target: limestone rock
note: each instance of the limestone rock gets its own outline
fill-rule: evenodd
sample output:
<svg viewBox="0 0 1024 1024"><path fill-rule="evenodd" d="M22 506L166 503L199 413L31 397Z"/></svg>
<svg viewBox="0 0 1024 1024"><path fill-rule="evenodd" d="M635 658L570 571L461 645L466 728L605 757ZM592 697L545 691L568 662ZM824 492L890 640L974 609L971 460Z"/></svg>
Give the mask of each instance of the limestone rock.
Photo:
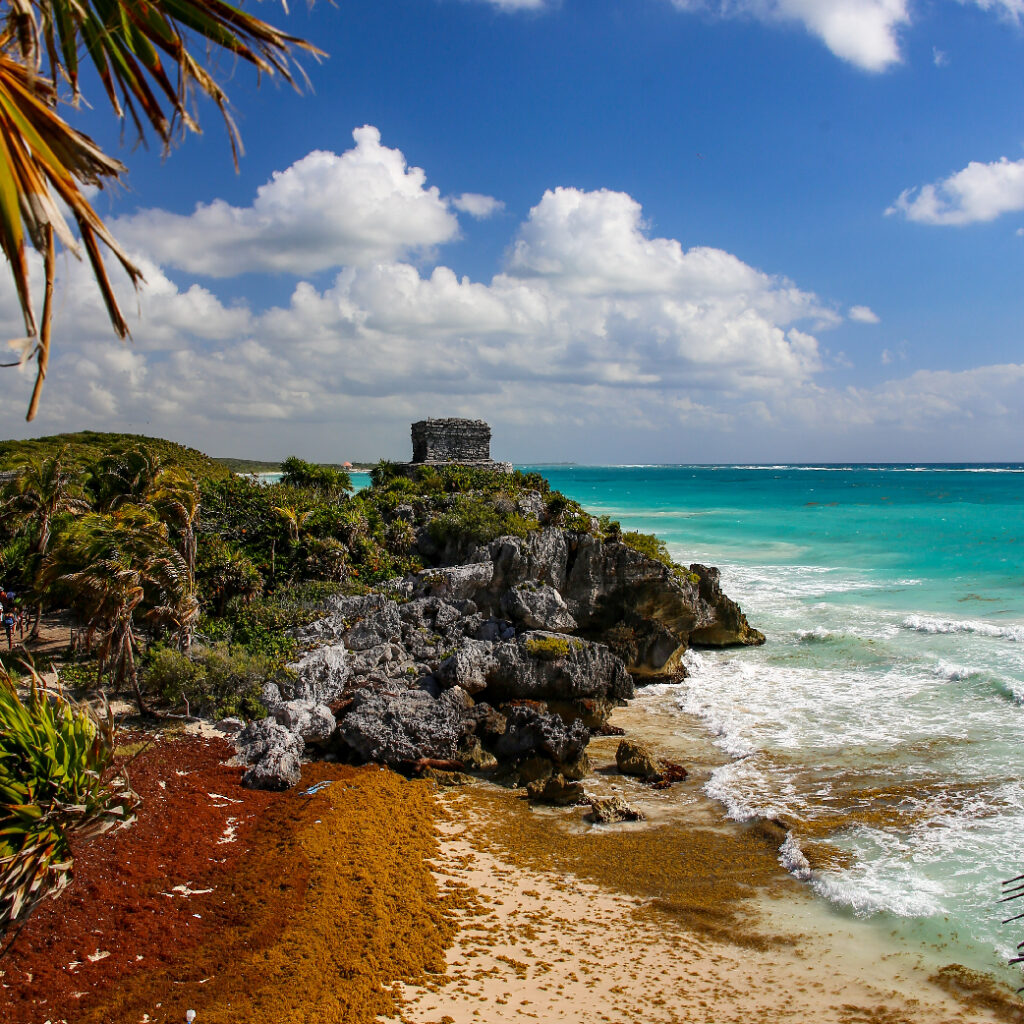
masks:
<svg viewBox="0 0 1024 1024"><path fill-rule="evenodd" d="M373 761L395 766L425 758L450 760L454 758L461 732L464 692L454 687L436 699L423 690L408 690L388 693L363 690L358 692L338 722L338 732L342 739L366 761Z"/></svg>
<svg viewBox="0 0 1024 1024"><path fill-rule="evenodd" d="M352 673L345 644L337 643L320 647L305 654L299 661L288 666L297 678L291 689L291 698L320 704L329 704L341 695Z"/></svg>
<svg viewBox="0 0 1024 1024"><path fill-rule="evenodd" d="M441 663L436 674L439 681L444 685L458 685L469 694L475 694L487 688L489 678L498 666L493 654L493 644L468 638L464 638L456 651Z"/></svg>
<svg viewBox="0 0 1024 1024"><path fill-rule="evenodd" d="M620 773L643 778L653 778L659 774L659 768L652 754L646 746L628 739L623 739L618 746L616 753L616 764Z"/></svg>
<svg viewBox="0 0 1024 1024"><path fill-rule="evenodd" d="M543 705L527 704L511 704L501 708L507 720L506 732L495 740L494 751L500 760L519 760L534 754L542 754L561 764L573 762L583 753L590 738L590 731L578 720L568 724L561 716L543 711Z"/></svg>
<svg viewBox="0 0 1024 1024"><path fill-rule="evenodd" d="M690 572L699 578L699 593L702 600L715 608L715 615L712 622L695 630L691 636L691 642L712 646L725 646L739 644L750 646L763 644L766 637L758 630L750 627L738 604L724 594L720 586L719 569L692 563Z"/></svg>
<svg viewBox="0 0 1024 1024"><path fill-rule="evenodd" d="M307 700L295 700L281 703L273 709L272 716L280 725L301 737L305 743L318 744L324 743L333 735L336 725L334 715L326 705L313 703Z"/></svg>
<svg viewBox="0 0 1024 1024"><path fill-rule="evenodd" d="M527 628L559 632L576 630L576 622L559 592L549 585L524 582L509 589L501 599L502 610L507 617Z"/></svg>
<svg viewBox="0 0 1024 1024"><path fill-rule="evenodd" d="M420 596L431 596L440 597L450 600L469 599L492 582L493 568L491 563L484 561L473 563L425 570L417 575L415 593Z"/></svg>
<svg viewBox="0 0 1024 1024"><path fill-rule="evenodd" d="M527 790L530 801L557 806L572 806L582 802L585 796L583 786L578 782L566 780L562 774L558 773L545 779L529 783Z"/></svg>
<svg viewBox="0 0 1024 1024"><path fill-rule="evenodd" d="M494 650L496 666L489 676L488 693L495 698L542 700L571 700L591 697L628 698L634 695L633 682L623 663L604 645L578 638L540 631L530 631L519 636L515 641L496 646Z"/></svg>
<svg viewBox="0 0 1024 1024"><path fill-rule="evenodd" d="M627 821L645 821L645 815L640 811L632 807L620 796L613 796L609 798L592 798L590 802L591 809L588 815L592 821L599 824L616 823Z"/></svg>
<svg viewBox="0 0 1024 1024"><path fill-rule="evenodd" d="M250 788L284 790L298 783L300 775L300 760L305 746L301 736L288 730L271 718L266 718L251 723L238 734L235 742L240 760L251 766L242 778L242 784Z"/></svg>

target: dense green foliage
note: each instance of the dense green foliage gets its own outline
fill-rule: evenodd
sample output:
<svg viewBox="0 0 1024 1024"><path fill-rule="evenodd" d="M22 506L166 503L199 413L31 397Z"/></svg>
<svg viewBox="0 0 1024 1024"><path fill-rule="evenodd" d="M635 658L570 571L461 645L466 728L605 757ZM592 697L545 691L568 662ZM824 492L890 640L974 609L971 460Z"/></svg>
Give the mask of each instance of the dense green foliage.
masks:
<svg viewBox="0 0 1024 1024"><path fill-rule="evenodd" d="M112 718L100 719L86 706L73 704L62 694L44 690L35 676L30 677L27 700L20 696L15 679L0 669L0 935L23 919L39 900L65 886L71 877L70 838L95 836L132 820L136 799L123 777L116 787L108 776L114 751Z"/></svg>

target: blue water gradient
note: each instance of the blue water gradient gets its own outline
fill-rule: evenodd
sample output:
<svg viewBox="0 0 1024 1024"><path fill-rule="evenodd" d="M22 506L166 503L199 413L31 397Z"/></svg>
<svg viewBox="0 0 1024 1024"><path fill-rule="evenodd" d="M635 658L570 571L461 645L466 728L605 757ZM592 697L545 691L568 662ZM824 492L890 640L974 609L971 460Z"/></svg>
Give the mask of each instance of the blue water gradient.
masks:
<svg viewBox="0 0 1024 1024"><path fill-rule="evenodd" d="M619 518L625 528L658 533L679 561L719 565L725 588L769 638L765 647L691 655L691 677L677 689L679 712L699 716L733 760L715 773L707 788L730 816L781 815L797 823L784 852L785 864L841 912L866 917L959 961L997 971L1024 931L1000 924L999 880L1024 871L1024 579L1024 464L976 465L531 467L590 510ZM809 869L802 851L800 822L815 824L815 836L845 853L847 866Z"/></svg>

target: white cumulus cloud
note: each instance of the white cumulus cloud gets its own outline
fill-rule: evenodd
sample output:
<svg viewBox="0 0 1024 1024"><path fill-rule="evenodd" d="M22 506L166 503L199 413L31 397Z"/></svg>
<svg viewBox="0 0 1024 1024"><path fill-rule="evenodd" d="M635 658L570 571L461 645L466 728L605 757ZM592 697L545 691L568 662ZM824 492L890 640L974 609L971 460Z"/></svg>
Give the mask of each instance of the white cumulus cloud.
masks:
<svg viewBox="0 0 1024 1024"><path fill-rule="evenodd" d="M854 305L848 311L848 318L856 322L871 324L876 324L880 322L878 315L869 307L862 305Z"/></svg>
<svg viewBox="0 0 1024 1024"><path fill-rule="evenodd" d="M379 131L370 125L354 130L355 147L340 155L326 151L313 151L261 185L251 206L238 208L220 200L198 205L190 216L159 210L144 210L114 222L115 234L126 244L171 267L215 277L230 277L246 271L282 271L301 274L344 265L360 265L393 259L452 240L458 233L457 219L435 187L427 187L423 170L408 166L401 151L382 146Z"/></svg>
<svg viewBox="0 0 1024 1024"><path fill-rule="evenodd" d="M990 221L1005 213L1024 210L1024 160L1011 161L1004 157L992 163L971 162L964 168L941 181L904 191L886 211L886 215L901 214L910 220L925 224L958 226Z"/></svg>
<svg viewBox="0 0 1024 1024"><path fill-rule="evenodd" d="M724 17L747 16L771 23L800 23L813 35L817 37L838 57L868 71L880 72L901 61L899 33L911 22L907 0L670 0L680 10L711 10Z"/></svg>
<svg viewBox="0 0 1024 1024"><path fill-rule="evenodd" d="M70 260L62 266L53 358L38 427L46 432L90 426L168 434L220 453L337 457L341 437L349 456L406 455L408 421L427 415L486 416L502 435L548 457L608 457L617 444L621 459L659 444L657 459L693 458L698 437L725 439L734 447L700 447L701 457L728 458L740 442L774 458L761 442L790 433L798 446L870 434L888 445L895 429L915 432L930 445L936 432L975 426L994 444L1020 423L1020 367L979 368L968 373L921 372L874 388L827 388L820 381L842 369L842 357L824 358L815 333L842 321L833 307L786 279L752 267L732 253L653 234L636 199L620 191L553 188L544 193L512 236L503 267L487 281L459 275L441 262L426 268L403 259L393 231L378 260L365 260L366 246L351 243L356 257L342 265L327 284L298 280L288 301L278 306L225 302L214 287L174 283L166 273L166 238L135 237L147 280L137 299L124 279L117 282L125 309L141 308L130 346L115 343L88 266ZM248 249L266 253L307 216L311 193L304 186L279 192L274 216L245 211ZM17 435L31 384L30 373L0 374L0 430ZM377 200L374 216L378 224L398 223L412 196L449 206L419 182ZM365 234L366 208L357 204L334 216L333 232L347 240ZM9 281L0 281L0 332L18 333L18 306ZM211 204L173 222L179 239L200 236ZM247 250L224 249L222 274L252 268ZM400 151L389 150L385 161L401 181L410 174ZM853 306L846 315L863 323L878 319L869 308ZM152 209L135 217L156 223L168 214ZM433 245L455 235L441 220ZM289 216L288 195L303 216ZM356 148L380 142L364 134Z"/></svg>
<svg viewBox="0 0 1024 1024"><path fill-rule="evenodd" d="M451 200L452 206L461 211L469 214L477 219L486 219L505 209L504 202L493 197L477 193L466 192Z"/></svg>

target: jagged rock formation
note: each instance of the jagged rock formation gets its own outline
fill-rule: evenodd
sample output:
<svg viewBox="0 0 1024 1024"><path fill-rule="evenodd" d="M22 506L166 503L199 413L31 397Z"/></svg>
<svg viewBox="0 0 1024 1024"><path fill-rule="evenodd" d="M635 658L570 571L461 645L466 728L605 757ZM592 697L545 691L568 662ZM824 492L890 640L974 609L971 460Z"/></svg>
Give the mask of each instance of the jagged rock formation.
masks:
<svg viewBox="0 0 1024 1024"><path fill-rule="evenodd" d="M711 645L762 643L763 636L749 626L739 607L721 592L717 570L694 564L683 573L616 541L550 526L521 537L503 536L487 544L455 543L439 549L423 529L418 538L421 554L435 566L391 585L385 593L334 599L327 616L303 630L300 639L310 652L293 665L294 682L263 689L271 717L246 728L236 740L242 758L250 767L245 784L279 788L293 783L307 743L346 759L378 762L405 769L429 764L433 768L513 772L522 783L534 782L534 799L575 802L582 794L573 784L587 772L586 747L593 731L604 728L613 707L633 696L635 680L682 677L682 656L690 642Z"/></svg>

